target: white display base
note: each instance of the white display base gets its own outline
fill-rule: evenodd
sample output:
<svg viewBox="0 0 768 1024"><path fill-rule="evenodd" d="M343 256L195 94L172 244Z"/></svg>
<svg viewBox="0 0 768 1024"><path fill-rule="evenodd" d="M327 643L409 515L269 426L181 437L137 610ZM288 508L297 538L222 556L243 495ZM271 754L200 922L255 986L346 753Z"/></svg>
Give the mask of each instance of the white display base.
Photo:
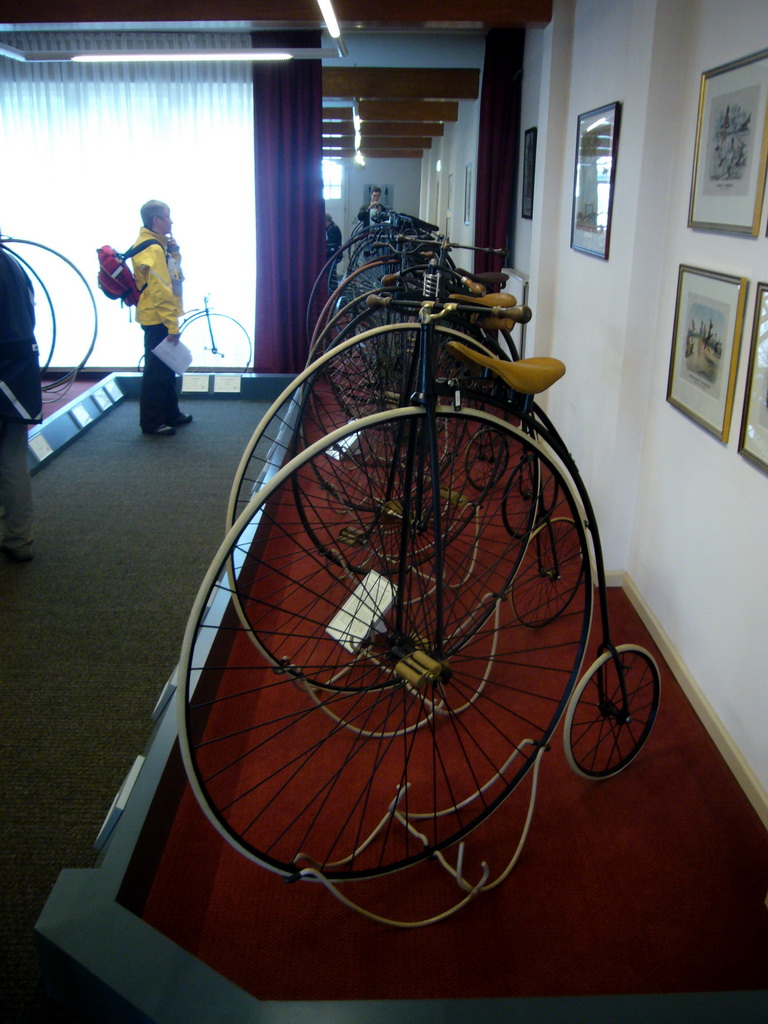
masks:
<svg viewBox="0 0 768 1024"><path fill-rule="evenodd" d="M28 447L30 470L34 474L41 465L80 437L84 431L91 428L96 422L111 411L124 396L116 380L112 376L97 383L87 391L79 395L72 401L45 418L43 423L31 428L28 439Z"/></svg>
<svg viewBox="0 0 768 1024"><path fill-rule="evenodd" d="M98 850L102 849L108 839L124 810L145 760L144 755L138 755L115 797L93 846Z"/></svg>

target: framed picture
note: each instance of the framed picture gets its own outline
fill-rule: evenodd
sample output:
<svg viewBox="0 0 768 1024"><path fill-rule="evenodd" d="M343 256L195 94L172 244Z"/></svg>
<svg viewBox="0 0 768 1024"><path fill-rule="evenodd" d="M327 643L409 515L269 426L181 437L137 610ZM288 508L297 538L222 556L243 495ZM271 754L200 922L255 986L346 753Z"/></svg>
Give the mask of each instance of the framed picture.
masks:
<svg viewBox="0 0 768 1024"><path fill-rule="evenodd" d="M740 233L756 236L759 232L768 147L768 49L706 72L702 76L688 221L690 227Z"/></svg>
<svg viewBox="0 0 768 1024"><path fill-rule="evenodd" d="M526 129L524 136L521 213L523 219L533 219L533 205L535 170L537 135L537 127Z"/></svg>
<svg viewBox="0 0 768 1024"><path fill-rule="evenodd" d="M728 440L747 286L746 279L680 265L673 337L666 400L724 443Z"/></svg>
<svg viewBox="0 0 768 1024"><path fill-rule="evenodd" d="M571 233L571 248L607 260L609 251L613 198L620 122L620 103L614 103L579 115L577 122L577 138L574 179Z"/></svg>
<svg viewBox="0 0 768 1024"><path fill-rule="evenodd" d="M739 451L763 470L768 471L768 283L758 284L744 404L739 445Z"/></svg>

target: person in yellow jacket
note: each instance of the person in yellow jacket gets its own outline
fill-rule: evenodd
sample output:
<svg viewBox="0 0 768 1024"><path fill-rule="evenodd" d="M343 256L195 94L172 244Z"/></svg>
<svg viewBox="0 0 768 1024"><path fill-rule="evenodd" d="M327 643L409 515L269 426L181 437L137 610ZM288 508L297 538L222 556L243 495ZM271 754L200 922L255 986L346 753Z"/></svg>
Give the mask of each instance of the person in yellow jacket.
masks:
<svg viewBox="0 0 768 1024"><path fill-rule="evenodd" d="M173 436L177 427L190 423L193 417L179 410L175 373L153 351L164 338L176 345L179 340L179 319L183 313L181 257L179 248L171 232L172 222L168 205L158 200L150 200L142 206L140 213L143 226L134 247L144 242L154 242L132 257L133 272L140 295L136 317L144 332L145 357L140 399L140 426L143 433L156 436Z"/></svg>

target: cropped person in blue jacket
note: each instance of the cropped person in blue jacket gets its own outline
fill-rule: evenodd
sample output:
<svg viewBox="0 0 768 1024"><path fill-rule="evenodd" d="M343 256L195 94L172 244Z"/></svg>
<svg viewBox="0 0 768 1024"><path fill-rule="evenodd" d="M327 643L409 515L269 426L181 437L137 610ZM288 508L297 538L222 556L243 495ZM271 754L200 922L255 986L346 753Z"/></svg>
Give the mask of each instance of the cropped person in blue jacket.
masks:
<svg viewBox="0 0 768 1024"><path fill-rule="evenodd" d="M33 554L33 508L32 489L28 458L28 430L30 424L42 422L42 399L38 349L34 333L35 317L32 284L19 263L0 244L0 504L2 511L0 550L9 560L19 563L31 561Z"/></svg>

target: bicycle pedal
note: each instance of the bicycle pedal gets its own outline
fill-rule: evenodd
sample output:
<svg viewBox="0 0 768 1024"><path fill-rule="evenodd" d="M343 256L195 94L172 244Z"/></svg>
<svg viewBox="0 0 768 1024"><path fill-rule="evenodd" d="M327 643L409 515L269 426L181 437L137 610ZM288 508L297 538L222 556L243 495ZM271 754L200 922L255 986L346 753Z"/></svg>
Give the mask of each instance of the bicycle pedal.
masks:
<svg viewBox="0 0 768 1024"><path fill-rule="evenodd" d="M431 681L435 681L442 675L443 665L428 655L425 651L415 650L399 661L394 668L395 674L399 676L414 687L420 687Z"/></svg>
<svg viewBox="0 0 768 1024"><path fill-rule="evenodd" d="M338 533L337 542L341 544L361 546L368 543L368 535L362 527L346 526Z"/></svg>
<svg viewBox="0 0 768 1024"><path fill-rule="evenodd" d="M466 505L469 499L459 492L451 489L445 485L440 487L440 495L442 500L458 506Z"/></svg>
<svg viewBox="0 0 768 1024"><path fill-rule="evenodd" d="M390 499L382 505L381 509L382 517L386 519L391 519L399 521L402 521L404 517L404 512L402 503L395 499Z"/></svg>

